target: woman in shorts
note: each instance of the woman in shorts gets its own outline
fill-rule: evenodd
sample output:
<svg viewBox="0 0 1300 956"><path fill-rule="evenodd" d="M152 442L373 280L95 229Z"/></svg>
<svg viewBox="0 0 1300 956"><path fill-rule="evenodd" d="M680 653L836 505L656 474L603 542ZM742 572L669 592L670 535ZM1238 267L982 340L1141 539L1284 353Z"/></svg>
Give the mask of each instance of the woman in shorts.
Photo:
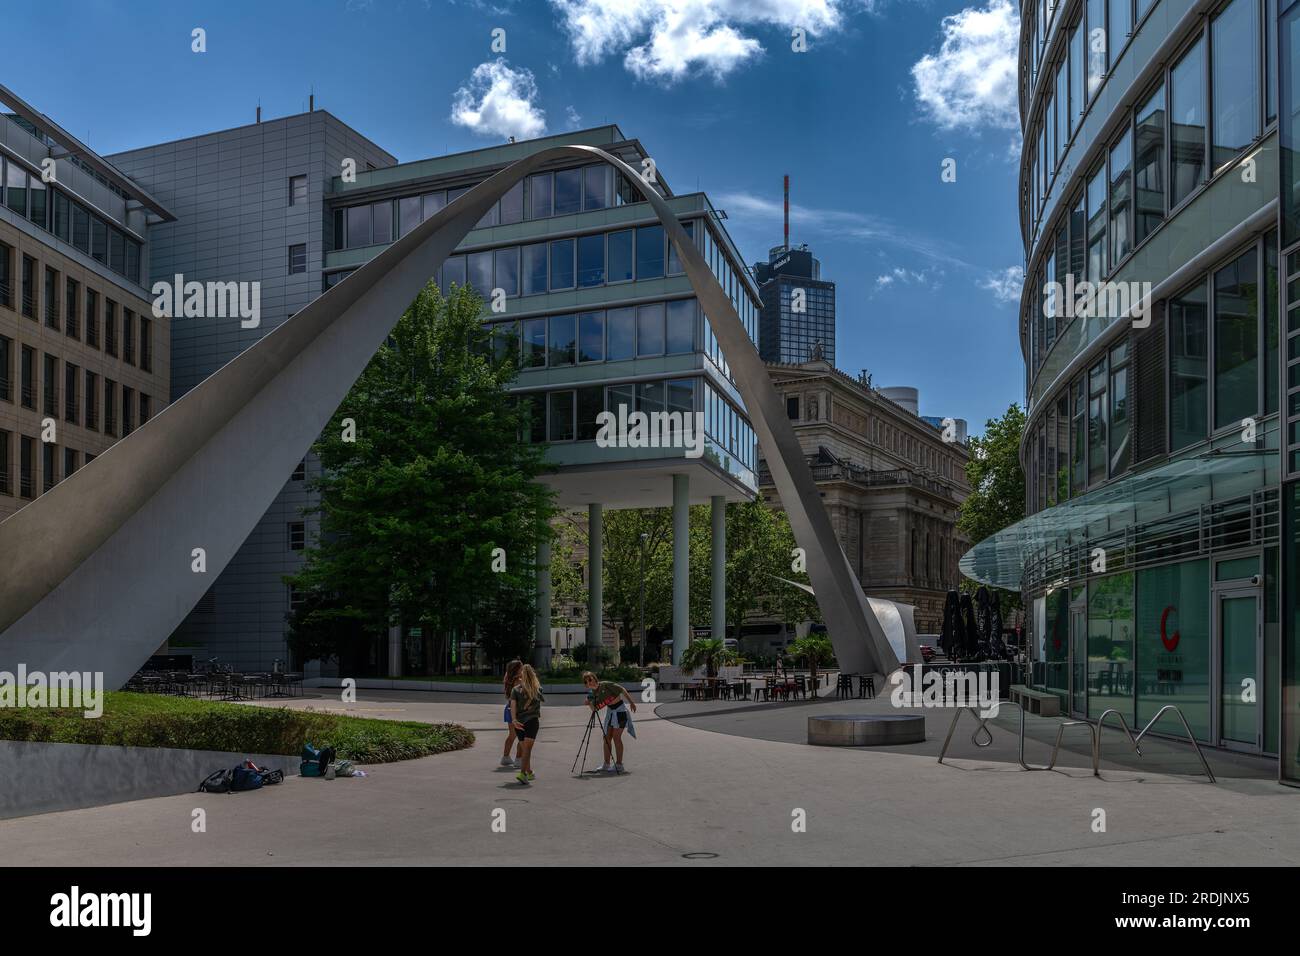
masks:
<svg viewBox="0 0 1300 956"><path fill-rule="evenodd" d="M536 779L532 770L531 757L539 729L541 709L544 698L536 672L531 665L523 664L518 681L511 692L512 723L522 749L522 766L515 779L526 786Z"/></svg>
<svg viewBox="0 0 1300 956"><path fill-rule="evenodd" d="M635 713L636 705L623 686L613 682L600 681L593 672L583 672L582 682L588 689L588 706L596 713L603 707L606 712L603 718L604 736L604 761L601 770L607 773L624 773L623 758L623 733L628 730L635 739L636 734L629 708Z"/></svg>
<svg viewBox="0 0 1300 956"><path fill-rule="evenodd" d="M520 759L522 755L522 744L518 739L514 726L510 703L511 693L518 680L523 665L520 660L514 659L507 665L503 681L503 692L505 700L504 713L507 735L500 766L519 769L521 765ZM515 748L515 757L513 762L510 755L513 744Z"/></svg>

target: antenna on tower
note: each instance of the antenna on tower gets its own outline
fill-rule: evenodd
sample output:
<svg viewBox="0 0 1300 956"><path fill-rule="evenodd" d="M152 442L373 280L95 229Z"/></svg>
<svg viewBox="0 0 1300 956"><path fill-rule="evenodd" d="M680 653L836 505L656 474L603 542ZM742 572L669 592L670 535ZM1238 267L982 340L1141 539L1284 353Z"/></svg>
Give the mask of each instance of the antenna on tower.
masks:
<svg viewBox="0 0 1300 956"><path fill-rule="evenodd" d="M789 190L790 179L789 174L784 174L784 217L783 240L783 248L788 251L790 247L789 232L789 217L790 213Z"/></svg>

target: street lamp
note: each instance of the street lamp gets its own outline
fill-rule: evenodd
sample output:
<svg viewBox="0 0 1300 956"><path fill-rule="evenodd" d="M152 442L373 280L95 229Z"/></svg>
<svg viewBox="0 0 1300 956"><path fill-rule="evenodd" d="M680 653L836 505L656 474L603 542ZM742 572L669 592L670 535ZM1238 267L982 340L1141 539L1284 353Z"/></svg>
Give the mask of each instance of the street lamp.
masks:
<svg viewBox="0 0 1300 956"><path fill-rule="evenodd" d="M645 603L645 550L648 539L648 533L642 532L639 537L640 545L640 634L639 665L644 668L645 662L645 617L644 613Z"/></svg>

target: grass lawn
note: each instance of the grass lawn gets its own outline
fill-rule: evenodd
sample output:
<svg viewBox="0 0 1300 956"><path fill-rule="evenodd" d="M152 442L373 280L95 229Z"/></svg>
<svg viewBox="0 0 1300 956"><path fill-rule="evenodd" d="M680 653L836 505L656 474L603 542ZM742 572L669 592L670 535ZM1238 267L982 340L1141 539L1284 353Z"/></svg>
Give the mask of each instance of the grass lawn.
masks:
<svg viewBox="0 0 1300 956"><path fill-rule="evenodd" d="M334 746L339 756L360 763L379 763L415 758L473 746L474 734L456 724L433 724L354 717L314 711L253 706L120 691L105 693L103 716L88 720L80 709L0 709L0 740L179 748L243 753L298 754L307 740L317 747Z"/></svg>

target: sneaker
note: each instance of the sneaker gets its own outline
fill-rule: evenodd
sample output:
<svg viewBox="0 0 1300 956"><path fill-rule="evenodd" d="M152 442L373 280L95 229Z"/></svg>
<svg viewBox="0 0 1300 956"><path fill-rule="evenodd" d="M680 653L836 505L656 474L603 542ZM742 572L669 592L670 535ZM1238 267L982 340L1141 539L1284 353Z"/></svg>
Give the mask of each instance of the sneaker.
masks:
<svg viewBox="0 0 1300 956"><path fill-rule="evenodd" d="M514 757L510 765L515 769L521 769L522 764L520 758Z"/></svg>
<svg viewBox="0 0 1300 956"><path fill-rule="evenodd" d="M621 774L625 772L623 764L617 762L614 769L616 774Z"/></svg>
<svg viewBox="0 0 1300 956"><path fill-rule="evenodd" d="M614 764L610 763L606 763L601 766L601 772L606 773L615 773L615 768Z"/></svg>
<svg viewBox="0 0 1300 956"><path fill-rule="evenodd" d="M530 771L526 773L529 783L535 781L536 777L534 772Z"/></svg>
<svg viewBox="0 0 1300 956"><path fill-rule="evenodd" d="M510 757L506 756L503 756L500 761L500 766L505 767L514 767L513 763Z"/></svg>
<svg viewBox="0 0 1300 956"><path fill-rule="evenodd" d="M528 785L530 781L530 776L521 770L516 776L516 780L523 785Z"/></svg>

